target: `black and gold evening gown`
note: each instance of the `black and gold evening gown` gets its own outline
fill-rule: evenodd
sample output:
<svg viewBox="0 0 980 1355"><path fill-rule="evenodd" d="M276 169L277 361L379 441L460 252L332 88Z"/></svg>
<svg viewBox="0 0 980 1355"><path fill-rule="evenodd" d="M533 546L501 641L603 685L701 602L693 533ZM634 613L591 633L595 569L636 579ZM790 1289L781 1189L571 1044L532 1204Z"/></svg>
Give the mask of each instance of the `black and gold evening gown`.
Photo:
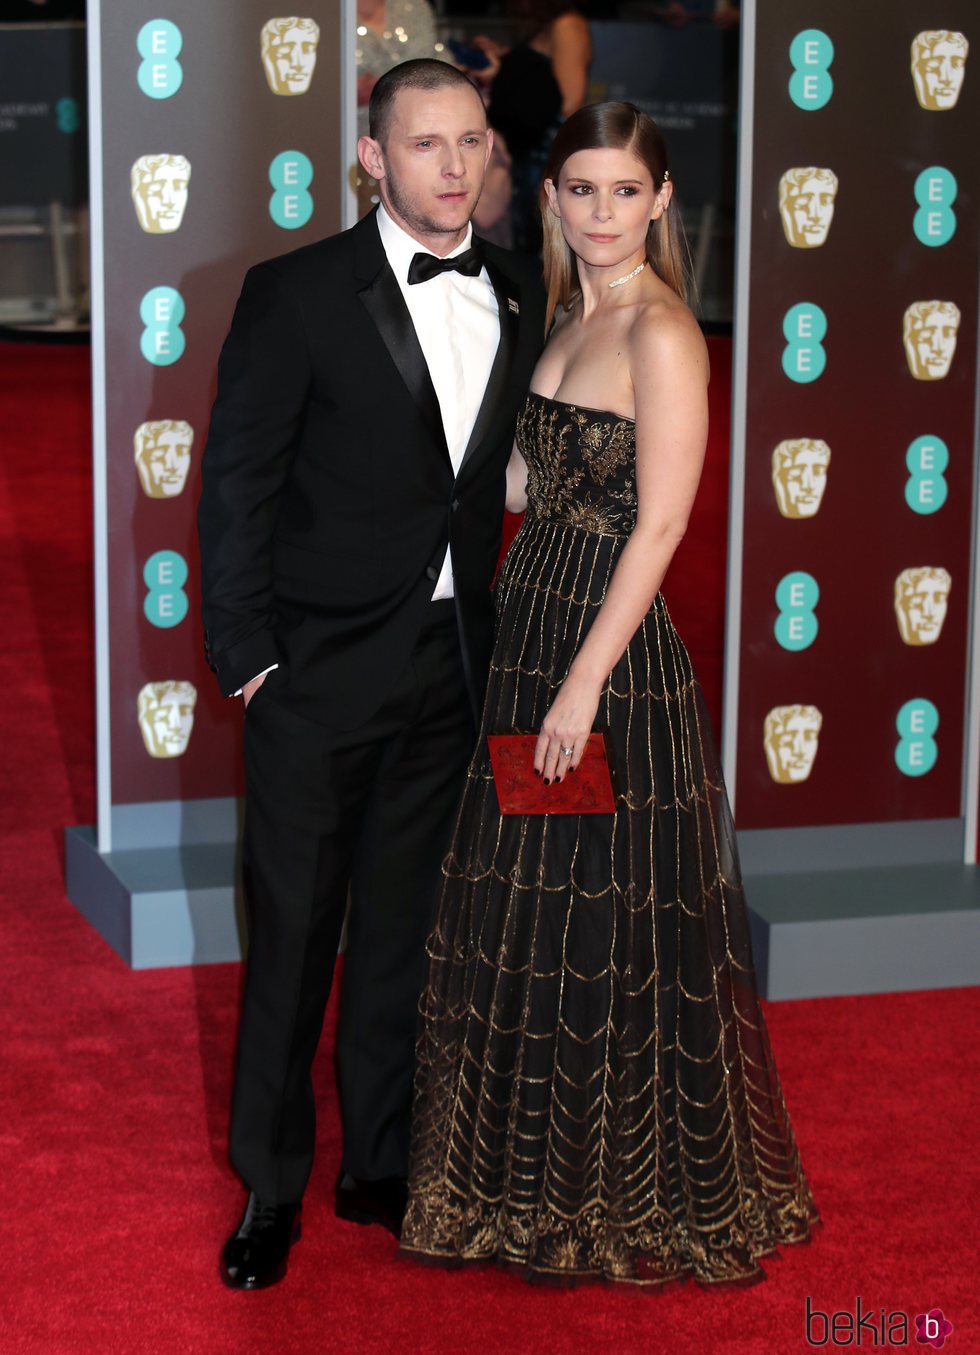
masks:
<svg viewBox="0 0 980 1355"><path fill-rule="evenodd" d="M400 1245L406 1254L449 1264L490 1259L523 1267L529 1278L570 1282L597 1277L653 1285L689 1275L704 1283L762 1279L758 1258L807 1237L818 1218L799 1159L759 1005L730 811L700 692L689 659L659 594L604 688L595 726L609 731L619 798L611 816L500 817L482 734L538 730L599 608L636 515L634 422L531 393L518 423L518 445L529 467L527 512L496 585L496 641L481 739L469 773L431 937L418 1048L409 1204Z"/></svg>

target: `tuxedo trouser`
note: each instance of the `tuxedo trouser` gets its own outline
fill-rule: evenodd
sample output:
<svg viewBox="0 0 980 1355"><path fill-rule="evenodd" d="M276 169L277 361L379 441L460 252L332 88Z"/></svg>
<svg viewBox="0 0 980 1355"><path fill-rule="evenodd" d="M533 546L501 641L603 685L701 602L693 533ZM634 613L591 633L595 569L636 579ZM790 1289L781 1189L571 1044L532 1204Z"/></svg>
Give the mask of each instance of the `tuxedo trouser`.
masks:
<svg viewBox="0 0 980 1355"><path fill-rule="evenodd" d="M452 609L438 603L385 705L366 724L352 731L335 732L290 709L288 687L274 670L250 702L245 717L246 800L243 859L249 938L231 1121L231 1160L247 1185L266 1204L294 1203L301 1198L313 1165L315 1110L311 1073L327 1002L349 893L350 907L338 1030L337 1059L344 1141L343 1169L367 1181L407 1174L417 1008L426 968L425 946L441 883L441 873L475 736Z"/></svg>

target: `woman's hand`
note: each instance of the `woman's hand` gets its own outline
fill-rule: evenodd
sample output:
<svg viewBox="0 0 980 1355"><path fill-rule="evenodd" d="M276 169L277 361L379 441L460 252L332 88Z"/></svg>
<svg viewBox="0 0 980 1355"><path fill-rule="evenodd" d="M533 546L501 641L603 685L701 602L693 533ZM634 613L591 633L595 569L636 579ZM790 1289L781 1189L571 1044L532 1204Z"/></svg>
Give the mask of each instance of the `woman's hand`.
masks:
<svg viewBox="0 0 980 1355"><path fill-rule="evenodd" d="M534 768L548 784L552 781L559 782L566 772L577 767L594 724L601 694L601 687L590 680L569 675L559 691L543 722L535 752ZM562 752L563 748L573 750L570 757Z"/></svg>

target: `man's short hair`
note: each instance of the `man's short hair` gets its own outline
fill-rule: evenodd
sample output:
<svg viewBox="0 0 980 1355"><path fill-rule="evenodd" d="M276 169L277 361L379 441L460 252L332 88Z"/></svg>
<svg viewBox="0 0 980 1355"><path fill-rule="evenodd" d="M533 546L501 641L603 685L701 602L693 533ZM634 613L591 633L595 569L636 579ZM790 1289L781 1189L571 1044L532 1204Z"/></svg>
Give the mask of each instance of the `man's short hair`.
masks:
<svg viewBox="0 0 980 1355"><path fill-rule="evenodd" d="M470 88L479 99L479 93L472 81L455 67L445 62L430 58L421 58L400 63L381 76L372 90L369 106L369 136L384 145L390 127L394 102L400 90L408 88L428 91L450 87Z"/></svg>

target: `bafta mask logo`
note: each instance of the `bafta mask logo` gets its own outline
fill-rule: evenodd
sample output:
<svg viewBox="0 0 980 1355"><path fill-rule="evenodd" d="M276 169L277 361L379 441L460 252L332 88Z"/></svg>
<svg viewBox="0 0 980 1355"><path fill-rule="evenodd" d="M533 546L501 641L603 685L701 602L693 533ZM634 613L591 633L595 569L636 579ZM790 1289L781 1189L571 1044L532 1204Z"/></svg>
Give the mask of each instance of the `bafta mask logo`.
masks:
<svg viewBox="0 0 980 1355"><path fill-rule="evenodd" d="M942 301L920 301L913 303L905 310L903 321L903 339L909 370L917 380L938 380L947 377L955 352L961 312L955 303Z"/></svg>
<svg viewBox="0 0 980 1355"><path fill-rule="evenodd" d="M935 643L940 636L947 611L952 576L945 568L924 566L904 569L895 579L894 605L900 634L904 643L911 646L923 646Z"/></svg>
<svg viewBox="0 0 980 1355"><path fill-rule="evenodd" d="M828 168L798 167L789 169L781 176L779 184L779 208L785 237L790 246L797 248L814 248L825 244L833 217L838 185L837 175Z"/></svg>
<svg viewBox="0 0 980 1355"><path fill-rule="evenodd" d="M261 31L261 57L269 87L275 95L292 96L305 94L310 86L315 67L320 28L312 18L286 17L267 20Z"/></svg>
<svg viewBox="0 0 980 1355"><path fill-rule="evenodd" d="M772 708L764 719L764 747L770 775L775 782L782 784L795 784L805 781L811 773L817 751L823 715L815 706L796 704Z"/></svg>
<svg viewBox="0 0 980 1355"><path fill-rule="evenodd" d="M197 694L192 682L180 680L167 680L145 684L138 694L138 720L146 751L153 758L178 758L186 751L192 731Z"/></svg>
<svg viewBox="0 0 980 1355"><path fill-rule="evenodd" d="M921 108L933 111L944 111L955 107L964 81L969 42L963 33L946 30L927 30L919 33L913 40L911 46L911 74L916 95Z"/></svg>
<svg viewBox="0 0 980 1355"><path fill-rule="evenodd" d="M192 426L184 420L157 420L141 423L134 435L134 454L136 467L143 492L149 497L157 499L172 498L181 494L187 481L194 435Z"/></svg>
<svg viewBox="0 0 980 1355"><path fill-rule="evenodd" d="M190 163L184 155L157 154L140 156L131 167L131 194L140 226L145 232L155 234L173 233L181 227L188 198L191 169Z"/></svg>
<svg viewBox="0 0 980 1355"><path fill-rule="evenodd" d="M779 511L785 518L800 519L813 517L819 511L826 487L831 450L825 440L804 438L781 441L772 453L772 479Z"/></svg>

